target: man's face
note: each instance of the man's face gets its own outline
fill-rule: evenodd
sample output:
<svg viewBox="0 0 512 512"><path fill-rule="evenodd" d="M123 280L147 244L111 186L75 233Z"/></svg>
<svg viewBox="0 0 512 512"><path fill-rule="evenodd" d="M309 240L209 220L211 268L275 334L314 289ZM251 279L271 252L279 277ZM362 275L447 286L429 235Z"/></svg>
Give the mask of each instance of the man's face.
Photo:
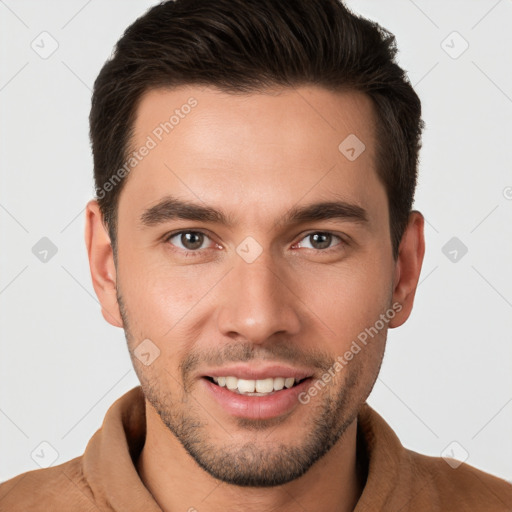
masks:
<svg viewBox="0 0 512 512"><path fill-rule="evenodd" d="M372 389L383 357L387 326L378 330L344 367L334 366L365 330L372 327L391 306L394 274L386 192L376 173L374 116L370 99L356 92L334 93L313 86L249 95L232 95L213 89L185 87L147 92L138 107L133 150L146 145L149 136L157 143L131 172L121 193L118 208L118 241L117 290L130 353L146 397L165 424L198 463L214 477L239 485L277 485L299 477L337 442ZM169 198L220 211L229 224L214 216L193 218L192 209L180 209L184 215L174 216L171 206L149 210ZM289 216L304 207L323 202L343 202L355 207L338 216L340 208L319 208L320 215ZM142 341L148 362L160 350L159 356L146 366L133 353ZM167 134L160 126L178 109L179 120ZM239 389L250 389L255 384L262 394L240 394ZM294 376L294 387L277 390ZM192 96L197 103L191 108L184 107ZM328 372L327 385L318 384ZM307 393L316 384L317 393Z"/></svg>

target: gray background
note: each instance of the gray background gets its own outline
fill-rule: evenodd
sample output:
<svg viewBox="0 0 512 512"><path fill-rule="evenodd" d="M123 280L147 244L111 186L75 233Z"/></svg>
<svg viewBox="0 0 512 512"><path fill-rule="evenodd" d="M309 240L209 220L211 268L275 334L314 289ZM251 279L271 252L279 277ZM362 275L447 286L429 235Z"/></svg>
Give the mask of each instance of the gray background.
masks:
<svg viewBox="0 0 512 512"><path fill-rule="evenodd" d="M428 455L453 455L487 471L512 481L512 164L511 1L349 0L350 8L381 23L397 36L401 62L422 100L426 127L415 207L425 214L427 249L413 314L403 327L390 331L383 369L368 402L390 423L405 446ZM48 464L58 464L82 454L89 439L100 426L107 408L121 395L138 383L126 348L123 331L104 322L91 283L83 238L85 202L93 196L92 168L87 123L92 83L123 30L155 1L0 1L1 66L0 85L1 124L0 253L0 481ZM48 245L47 236L58 252L39 253Z"/></svg>

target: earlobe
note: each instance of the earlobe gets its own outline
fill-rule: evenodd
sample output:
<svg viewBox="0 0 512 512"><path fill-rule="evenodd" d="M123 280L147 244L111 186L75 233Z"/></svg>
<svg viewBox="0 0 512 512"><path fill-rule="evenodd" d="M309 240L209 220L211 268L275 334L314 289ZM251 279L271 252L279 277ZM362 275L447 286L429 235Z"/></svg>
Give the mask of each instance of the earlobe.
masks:
<svg viewBox="0 0 512 512"><path fill-rule="evenodd" d="M422 266L425 249L424 232L424 216L418 211L412 211L409 216L409 221L401 241L395 269L393 296L393 303L400 303L402 308L398 314L388 323L391 328L401 326L408 318L411 312Z"/></svg>
<svg viewBox="0 0 512 512"><path fill-rule="evenodd" d="M93 287L100 303L102 310L102 314L107 322L116 327L123 327L122 321L117 300L116 289L116 271L110 238L103 223L103 218L97 200L90 200L86 206L85 241L86 244Z"/></svg>

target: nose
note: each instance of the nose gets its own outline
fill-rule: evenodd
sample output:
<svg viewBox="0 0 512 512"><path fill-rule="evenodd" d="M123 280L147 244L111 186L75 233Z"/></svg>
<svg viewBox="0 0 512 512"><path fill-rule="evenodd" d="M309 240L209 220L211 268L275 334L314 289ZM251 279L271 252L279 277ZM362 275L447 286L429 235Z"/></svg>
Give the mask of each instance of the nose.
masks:
<svg viewBox="0 0 512 512"><path fill-rule="evenodd" d="M222 284L220 303L217 316L218 327L221 333L234 339L242 339L257 344L263 344L273 336L278 335L288 337L298 333L301 327L299 313L300 300L293 292L293 286L290 269L285 269L276 265L268 251L264 251L259 257L250 264L240 257L235 256L234 268L228 274Z"/></svg>

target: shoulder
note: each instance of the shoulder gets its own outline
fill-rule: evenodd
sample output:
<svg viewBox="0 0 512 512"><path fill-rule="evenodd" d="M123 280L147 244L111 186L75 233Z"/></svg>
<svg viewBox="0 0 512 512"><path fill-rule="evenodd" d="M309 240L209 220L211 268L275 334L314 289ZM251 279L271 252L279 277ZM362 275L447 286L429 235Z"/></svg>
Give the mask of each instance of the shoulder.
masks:
<svg viewBox="0 0 512 512"><path fill-rule="evenodd" d="M82 457L80 456L57 466L29 471L16 476L0 484L0 512L24 512L28 510L35 512L52 510L54 512L66 511L87 512L97 511L92 493L82 473Z"/></svg>
<svg viewBox="0 0 512 512"><path fill-rule="evenodd" d="M467 464L450 459L425 455L404 447L391 427L378 413L365 403L359 412L358 421L362 440L361 445L366 451L366 458L369 462L367 482L361 498L360 510L398 510L404 512L424 510L435 511L476 511L512 512L512 484L506 481Z"/></svg>
<svg viewBox="0 0 512 512"><path fill-rule="evenodd" d="M451 464L443 458L424 455L405 448L406 457L417 494L419 500L423 496L427 496L438 504L439 510L491 510L495 512L512 512L512 485L504 480L476 468L468 464L455 461Z"/></svg>

